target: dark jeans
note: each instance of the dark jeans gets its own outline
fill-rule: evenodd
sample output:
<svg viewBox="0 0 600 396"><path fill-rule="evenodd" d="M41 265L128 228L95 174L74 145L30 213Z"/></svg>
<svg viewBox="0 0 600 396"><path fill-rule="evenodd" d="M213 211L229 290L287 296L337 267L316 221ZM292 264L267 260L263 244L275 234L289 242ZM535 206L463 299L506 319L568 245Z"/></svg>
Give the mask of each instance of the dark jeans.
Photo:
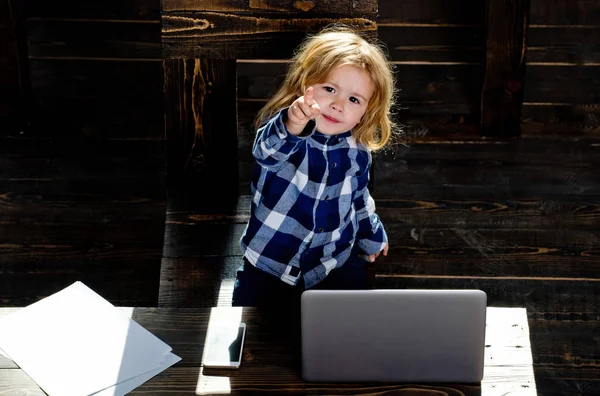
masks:
<svg viewBox="0 0 600 396"><path fill-rule="evenodd" d="M244 259L244 263L238 271L234 287L232 306L248 306L274 308L286 310L300 310L300 296L305 289L302 281L295 286L289 285L280 279L257 268ZM365 261L358 256L358 252L354 251L342 267L332 270L324 280L311 289L366 289Z"/></svg>

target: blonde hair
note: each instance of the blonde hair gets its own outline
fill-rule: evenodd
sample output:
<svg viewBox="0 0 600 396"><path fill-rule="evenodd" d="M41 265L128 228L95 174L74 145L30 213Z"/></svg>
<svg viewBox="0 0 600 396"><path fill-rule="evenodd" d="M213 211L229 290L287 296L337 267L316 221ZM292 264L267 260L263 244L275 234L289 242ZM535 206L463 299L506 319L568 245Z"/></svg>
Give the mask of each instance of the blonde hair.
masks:
<svg viewBox="0 0 600 396"><path fill-rule="evenodd" d="M357 142L373 150L382 149L388 142L396 126L391 118L391 109L394 104L395 84L392 69L381 47L368 41L349 27L337 24L328 26L315 35L308 37L297 49L289 65L286 77L280 88L260 111L256 119L256 128L275 115L279 110L292 104L299 92L314 84L324 82L334 68L343 65L352 65L365 70L372 80L374 91L363 117L353 130L352 133Z"/></svg>

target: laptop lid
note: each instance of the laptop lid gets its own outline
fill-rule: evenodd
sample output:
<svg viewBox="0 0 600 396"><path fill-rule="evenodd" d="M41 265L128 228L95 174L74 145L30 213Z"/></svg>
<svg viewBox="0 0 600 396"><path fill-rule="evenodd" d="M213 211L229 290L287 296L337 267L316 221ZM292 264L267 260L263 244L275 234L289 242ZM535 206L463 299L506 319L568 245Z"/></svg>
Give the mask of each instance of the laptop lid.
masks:
<svg viewBox="0 0 600 396"><path fill-rule="evenodd" d="M483 378L485 338L485 325L487 298L482 290L382 290L307 290L302 294L301 303L302 376L306 382L446 382L469 383L480 382Z"/></svg>

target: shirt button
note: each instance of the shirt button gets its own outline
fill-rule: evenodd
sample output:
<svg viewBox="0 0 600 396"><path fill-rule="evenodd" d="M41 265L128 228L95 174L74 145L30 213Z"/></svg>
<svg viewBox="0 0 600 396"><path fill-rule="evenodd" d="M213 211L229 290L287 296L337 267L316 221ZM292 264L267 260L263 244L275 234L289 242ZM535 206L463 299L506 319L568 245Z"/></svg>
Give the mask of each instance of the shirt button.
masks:
<svg viewBox="0 0 600 396"><path fill-rule="evenodd" d="M333 162L332 165L333 168L336 168L337 167L337 163L335 162Z"/></svg>

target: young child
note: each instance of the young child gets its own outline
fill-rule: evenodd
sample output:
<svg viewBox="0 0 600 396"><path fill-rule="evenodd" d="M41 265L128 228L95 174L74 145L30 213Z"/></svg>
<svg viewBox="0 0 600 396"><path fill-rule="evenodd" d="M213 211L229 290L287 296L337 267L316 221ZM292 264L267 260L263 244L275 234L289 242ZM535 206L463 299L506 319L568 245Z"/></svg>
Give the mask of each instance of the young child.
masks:
<svg viewBox="0 0 600 396"><path fill-rule="evenodd" d="M372 160L371 151L383 148L392 136L394 125L389 116L394 97L393 73L384 53L378 45L369 42L350 28L336 25L306 39L294 55L283 84L256 117L257 134L253 146L255 166L251 187L252 193L251 216L240 242L244 255L244 263L237 274L233 297L233 306L273 306L287 308L298 307L301 292L311 288L334 289L365 289L365 260L373 261L381 254L388 255L388 239L367 187Z"/></svg>

